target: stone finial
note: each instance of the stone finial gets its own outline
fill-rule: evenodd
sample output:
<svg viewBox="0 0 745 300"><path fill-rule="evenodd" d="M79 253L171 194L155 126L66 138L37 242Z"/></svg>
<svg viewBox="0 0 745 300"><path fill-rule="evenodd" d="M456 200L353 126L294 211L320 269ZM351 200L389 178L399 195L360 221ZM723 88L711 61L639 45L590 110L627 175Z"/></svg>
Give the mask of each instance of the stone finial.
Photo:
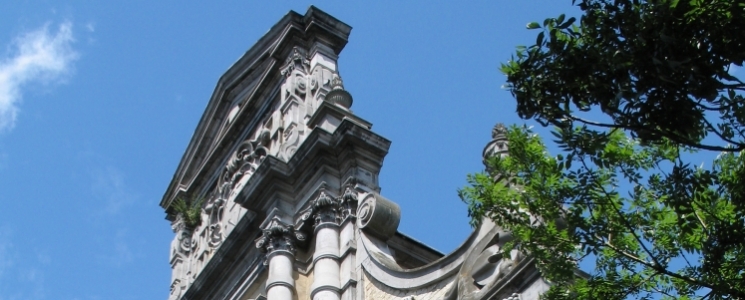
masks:
<svg viewBox="0 0 745 300"><path fill-rule="evenodd" d="M506 139L507 129L507 127L502 123L498 123L493 127L492 132L492 139L495 140L499 140Z"/></svg>
<svg viewBox="0 0 745 300"><path fill-rule="evenodd" d="M502 156L507 155L508 151L507 128L503 123L497 123L492 130L492 140L487 144L482 153L484 164L486 164L486 161L491 157L498 155Z"/></svg>
<svg viewBox="0 0 745 300"><path fill-rule="evenodd" d="M344 89L343 84L343 82L341 78L338 74L334 74L330 84L332 89L332 90L343 89Z"/></svg>
<svg viewBox="0 0 745 300"><path fill-rule="evenodd" d="M350 93L344 90L343 83L338 73L334 74L330 84L331 86L331 91L326 95L325 100L338 105L348 109L350 108L353 102L353 99Z"/></svg>

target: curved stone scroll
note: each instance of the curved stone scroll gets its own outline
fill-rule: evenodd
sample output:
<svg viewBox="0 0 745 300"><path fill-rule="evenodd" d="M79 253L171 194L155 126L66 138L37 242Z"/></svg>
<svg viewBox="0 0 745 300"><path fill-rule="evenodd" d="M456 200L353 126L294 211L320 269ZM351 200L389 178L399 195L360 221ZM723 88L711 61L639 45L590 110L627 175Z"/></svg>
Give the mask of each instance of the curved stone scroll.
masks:
<svg viewBox="0 0 745 300"><path fill-rule="evenodd" d="M221 183L220 187L224 193L226 187L229 189L244 175L249 175L253 173L269 152L266 146L269 143L270 135L269 131L264 129L255 140L247 140L240 144L237 150L232 154L225 167L225 170L221 179ZM228 184L227 186L222 185L224 184Z"/></svg>
<svg viewBox="0 0 745 300"><path fill-rule="evenodd" d="M217 187L217 194L224 199L228 198L235 185L243 176L253 174L270 151L266 148L269 144L269 130L263 129L255 140L247 140L240 144L230 157L225 165L225 170L224 170Z"/></svg>
<svg viewBox="0 0 745 300"><path fill-rule="evenodd" d="M372 278L390 288L401 290L407 290L418 289L437 284L443 281L452 281L454 276L460 269L469 252L474 248L477 243L492 231L493 223L489 222L479 226L475 231L471 233L464 243L449 254L426 265L412 269L401 268L392 257L385 242L367 238L367 233L360 236L367 258L362 260L362 267Z"/></svg>
<svg viewBox="0 0 745 300"><path fill-rule="evenodd" d="M404 269L399 267L388 252L384 242L362 236L362 243L369 258L362 263L364 270L377 281L393 289L411 290L433 285L445 280L453 280L454 284L450 286L443 299L449 300L464 299L481 299L496 286L504 284L525 265L526 261L523 257L515 251L508 254L502 253L502 246L512 238L509 234L488 220L483 222L469 237L463 244L451 253L429 264L413 269Z"/></svg>
<svg viewBox="0 0 745 300"><path fill-rule="evenodd" d="M208 244L213 248L217 247L221 244L223 237L223 223L222 221L224 213L224 208L227 201L228 200L223 197L213 195L210 199L205 206L204 211L208 216L209 240Z"/></svg>
<svg viewBox="0 0 745 300"><path fill-rule="evenodd" d="M359 223L359 227L367 233L383 240L387 240L396 233L400 220L400 207L393 202L383 197L376 193L371 193L364 198L357 211Z"/></svg>
<svg viewBox="0 0 745 300"><path fill-rule="evenodd" d="M243 141L231 155L226 164L216 187L209 198L205 206L204 211L207 215L209 235L209 245L214 248L218 247L222 242L225 234L224 229L225 223L223 219L226 204L235 196L233 191L240 191L236 188L244 176L249 176L254 173L269 152L267 148L270 141L270 132L264 128L259 128L260 132L256 139Z"/></svg>
<svg viewBox="0 0 745 300"><path fill-rule="evenodd" d="M456 277L456 283L446 295L443 299L448 300L483 299L486 293L492 290L496 285L504 283L507 278L512 275L517 267L523 260L523 255L515 249L509 253L504 253L501 248L507 242L512 239L511 234L494 228L498 230L493 230L479 242L475 246L467 256Z"/></svg>

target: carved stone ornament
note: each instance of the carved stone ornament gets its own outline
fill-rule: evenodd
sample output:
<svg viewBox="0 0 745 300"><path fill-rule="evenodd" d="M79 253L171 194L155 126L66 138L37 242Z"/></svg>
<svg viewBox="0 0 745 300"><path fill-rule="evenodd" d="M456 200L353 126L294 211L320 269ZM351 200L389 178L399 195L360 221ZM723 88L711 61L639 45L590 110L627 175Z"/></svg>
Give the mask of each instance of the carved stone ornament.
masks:
<svg viewBox="0 0 745 300"><path fill-rule="evenodd" d="M191 251L195 249L197 245L197 240L192 238L193 234L193 230L185 226L182 226L178 234L179 245L179 249L182 254L188 255Z"/></svg>
<svg viewBox="0 0 745 300"><path fill-rule="evenodd" d="M269 130L262 130L258 137L254 140L247 140L240 144L237 150L233 153L228 161L218 184L218 197L223 200L227 199L235 184L244 176L249 176L254 173L260 164L268 154L268 149L265 147L270 143Z"/></svg>
<svg viewBox="0 0 745 300"><path fill-rule="evenodd" d="M332 103L339 105L347 109L349 109L353 103L353 99L350 93L343 89L343 83L340 76L336 73L331 81L331 91L325 96L325 100Z"/></svg>
<svg viewBox="0 0 745 300"><path fill-rule="evenodd" d="M501 123L497 123L492 130L492 139L483 150L483 157L484 163L491 157L498 155L506 155L508 151L507 129L505 125Z"/></svg>
<svg viewBox="0 0 745 300"><path fill-rule="evenodd" d="M304 51L299 48L295 47L292 54L286 59L285 64L281 69L281 73L283 76L288 77L292 75L293 71L299 71L303 73L308 74L309 73L310 61L306 57Z"/></svg>
<svg viewBox="0 0 745 300"><path fill-rule="evenodd" d="M507 297L502 300L521 300L520 294L516 293L511 294L509 297Z"/></svg>
<svg viewBox="0 0 745 300"><path fill-rule="evenodd" d="M492 139L496 140L499 139L506 139L507 130L506 126L502 123L497 123L492 130Z"/></svg>
<svg viewBox="0 0 745 300"><path fill-rule="evenodd" d="M321 191L318 197L314 202L313 205L315 213L315 227L323 223L328 223L339 224L341 220L339 212L340 212L340 200L330 197L324 192L326 191Z"/></svg>
<svg viewBox="0 0 745 300"><path fill-rule="evenodd" d="M396 233L400 220L400 207L395 203L387 199L376 193L371 193L366 196L360 204L357 213L359 227L367 233L377 237L383 240L387 240Z"/></svg>
<svg viewBox="0 0 745 300"><path fill-rule="evenodd" d="M512 272L517 264L522 259L522 255L519 252L515 251L506 255L503 253L498 245L491 245L480 254L473 265L472 273L472 277L476 286L482 288L488 284L503 278Z"/></svg>
<svg viewBox="0 0 745 300"><path fill-rule="evenodd" d="M341 197L341 221L349 217L356 217L356 214L358 206L358 194L351 186L347 186L344 192Z"/></svg>
<svg viewBox="0 0 745 300"><path fill-rule="evenodd" d="M334 224L339 224L342 219L342 197L336 198L329 196L323 187L316 198L310 202L310 204L308 208L302 212L296 224L303 224L313 216L314 221L313 226L317 226L321 224L325 224L329 223Z"/></svg>
<svg viewBox="0 0 745 300"><path fill-rule="evenodd" d="M274 217L267 227L262 232L262 236L255 241L257 248L264 253L270 253L276 251L287 251L294 254L296 250L296 243L301 242L306 240L306 236L301 232L295 231L293 226L285 224L279 218Z"/></svg>
<svg viewBox="0 0 745 300"><path fill-rule="evenodd" d="M223 240L222 223L224 212L224 207L227 200L225 197L222 197L218 194L214 194L207 203L204 209L208 216L208 220L209 238L208 243L212 248L219 246Z"/></svg>
<svg viewBox="0 0 745 300"><path fill-rule="evenodd" d="M512 274L518 264L523 260L523 256L517 249L509 253L504 253L502 249L502 245L511 239L511 235L508 233L491 230L476 246L468 255L462 266L456 279L456 283L448 292L443 299L447 300L466 299L479 299L483 296L483 292L490 290L495 286L503 282L508 276Z"/></svg>

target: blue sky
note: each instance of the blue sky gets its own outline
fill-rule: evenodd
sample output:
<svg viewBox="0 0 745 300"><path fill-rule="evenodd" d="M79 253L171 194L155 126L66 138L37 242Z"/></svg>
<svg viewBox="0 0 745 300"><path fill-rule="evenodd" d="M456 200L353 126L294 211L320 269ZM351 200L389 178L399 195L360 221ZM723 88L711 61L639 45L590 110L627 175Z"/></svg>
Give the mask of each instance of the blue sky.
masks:
<svg viewBox="0 0 745 300"><path fill-rule="evenodd" d="M465 206L455 192L465 184L466 174L482 170L481 151L490 138L490 130L496 122L523 124L516 114L511 96L499 87L505 82L497 67L509 59L517 45L530 45L537 33L526 30L524 24L575 10L569 1L476 1L464 4L455 1L379 2L351 5L346 2L254 1L187 3L180 1L129 1L117 4L100 1L18 1L0 8L0 204L0 299L166 299L170 277L168 250L173 234L158 204L176 168L220 75L290 9L304 14L311 3L354 27L338 65L347 90L354 96L353 112L373 123L373 131L393 141L381 175L382 195L402 205L401 231L446 253L456 248L470 232Z"/></svg>

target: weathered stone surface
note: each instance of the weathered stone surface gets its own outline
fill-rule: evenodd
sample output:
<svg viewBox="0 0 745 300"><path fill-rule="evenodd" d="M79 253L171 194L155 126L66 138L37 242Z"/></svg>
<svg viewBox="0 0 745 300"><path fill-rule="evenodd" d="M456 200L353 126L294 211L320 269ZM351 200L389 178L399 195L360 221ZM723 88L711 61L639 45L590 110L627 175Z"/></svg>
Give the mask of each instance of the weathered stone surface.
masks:
<svg viewBox="0 0 745 300"><path fill-rule="evenodd" d="M384 285L368 275L369 274L365 274L364 281L364 299L387 300L399 300L404 298L413 296L416 300L437 300L442 299L449 289L454 283L452 278L447 278L424 287L413 290L405 290L395 289Z"/></svg>
<svg viewBox="0 0 745 300"><path fill-rule="evenodd" d="M265 286L264 281L265 283L268 273L269 272L262 272L262 275L256 279L256 281L248 287L248 288L239 299L242 300L250 300L257 299L266 294Z"/></svg>
<svg viewBox="0 0 745 300"><path fill-rule="evenodd" d="M371 131L371 124L350 112L351 93L343 90L337 64L338 56L346 43L351 27L312 6L304 16L291 11L222 76L171 183L161 202L175 233L171 246L170 261L173 271L170 299L290 300L437 299L507 299L533 300L548 287L537 272L528 256L522 253L502 253L502 247L511 235L487 220L455 251L445 255L397 231L401 211L397 204L381 196L378 177L391 142ZM201 207L201 225L187 227L171 206L173 200L186 195L206 199ZM507 154L503 127L496 127L493 139L484 150L483 156Z"/></svg>
<svg viewBox="0 0 745 300"><path fill-rule="evenodd" d="M296 291L297 299L310 299L310 295L311 285L313 281L313 273L308 273L307 275L301 274L296 272L297 276L295 280L296 287Z"/></svg>

